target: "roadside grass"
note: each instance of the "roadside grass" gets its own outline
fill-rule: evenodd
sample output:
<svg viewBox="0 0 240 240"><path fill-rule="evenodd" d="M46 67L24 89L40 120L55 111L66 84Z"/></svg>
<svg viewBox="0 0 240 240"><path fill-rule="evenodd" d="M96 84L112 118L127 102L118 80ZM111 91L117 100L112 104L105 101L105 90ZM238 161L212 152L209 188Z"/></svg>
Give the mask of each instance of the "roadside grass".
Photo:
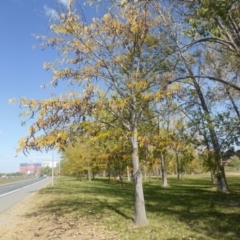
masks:
<svg viewBox="0 0 240 240"><path fill-rule="evenodd" d="M17 177L5 179L0 178L0 185L11 183L22 181L34 178L36 177L30 176L25 176L27 177L20 176L18 177Z"/></svg>
<svg viewBox="0 0 240 240"><path fill-rule="evenodd" d="M133 225L134 209L133 200L134 202L133 185L125 182L123 190L117 182L109 184L107 179L97 179L90 182L86 180L78 181L75 178L65 177L57 179L54 187L48 187L43 189L37 194L38 204L35 212L29 213L27 217L42 216L55 216L56 219L66 219L66 221L73 221L79 219L83 219L90 227L98 225L103 227L116 236L116 239L126 240L127 239L133 240L137 239L148 240L169 239L167 240L188 239L240 239L240 189L239 178L232 176L228 178L230 193L226 194L217 191L211 185L210 176L202 175L186 176L184 182L180 182L176 180L176 176L169 176L170 187L162 189L160 180L144 181L144 190L147 214L149 225L145 227L137 227Z"/></svg>

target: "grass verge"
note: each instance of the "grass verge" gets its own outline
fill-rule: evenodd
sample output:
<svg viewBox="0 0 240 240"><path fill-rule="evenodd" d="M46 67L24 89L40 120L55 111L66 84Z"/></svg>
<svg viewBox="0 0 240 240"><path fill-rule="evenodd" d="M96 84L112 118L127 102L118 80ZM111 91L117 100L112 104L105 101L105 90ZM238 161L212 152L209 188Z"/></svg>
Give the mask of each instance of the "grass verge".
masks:
<svg viewBox="0 0 240 240"><path fill-rule="evenodd" d="M27 177L23 176L25 177L19 176L21 177L17 177L5 179L0 178L0 185L8 184L16 182L23 181L31 179L36 178L35 176L25 176Z"/></svg>
<svg viewBox="0 0 240 240"><path fill-rule="evenodd" d="M28 219L41 216L46 219L52 216L59 222L78 222L79 219L91 228L98 230L98 228L105 229L109 234L101 239L136 239L149 240L166 239L170 240L179 239L240 239L240 210L239 206L240 198L240 188L237 176L228 178L231 193L225 194L218 192L211 187L209 177L199 176L185 177L185 182L178 182L175 178L171 177L169 181L171 187L167 188L160 188L160 181L154 180L144 182L144 189L147 213L149 224L148 226L140 228L134 226L133 221L134 206L133 187L132 183L125 183L124 189L121 189L118 183L109 184L106 179L98 179L90 182L86 181L78 181L74 178L69 178L65 177L57 180L55 186L42 189L37 195L38 201L38 206L36 210L27 214ZM109 237L111 234L114 238Z"/></svg>

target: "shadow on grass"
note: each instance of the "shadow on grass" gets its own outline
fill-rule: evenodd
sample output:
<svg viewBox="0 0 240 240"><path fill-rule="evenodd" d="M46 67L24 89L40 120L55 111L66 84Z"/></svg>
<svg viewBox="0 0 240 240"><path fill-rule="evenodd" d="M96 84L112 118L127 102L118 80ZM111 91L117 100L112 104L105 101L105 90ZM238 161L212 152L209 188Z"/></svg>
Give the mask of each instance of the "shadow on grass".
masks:
<svg viewBox="0 0 240 240"><path fill-rule="evenodd" d="M205 236L209 239L240 239L240 208L233 205L240 202L240 192L238 178L231 178L230 187L231 193L225 194L211 190L210 180L205 178L197 178L195 179L187 179L183 182L179 182L174 179L169 179L170 188L160 188L160 181L144 182L144 190L147 213L151 218L156 218L156 222L159 221L159 227L165 219L172 221L172 227L174 230L174 222L179 221L185 225L193 233L200 234ZM132 183L126 183L123 190L117 183L109 184L106 179L100 179L89 182L85 181L81 182L71 179L64 178L58 180L55 186L42 189L39 194L53 195L55 198L38 209L38 211L27 215L34 216L44 214L54 214L58 216L63 216L66 214L74 214L78 217L84 217L89 216L99 218L103 218L107 215L116 214L124 219L133 221L134 196ZM205 238L199 237L192 235L192 239L203 239ZM167 238L170 240L183 238ZM158 231L158 225L155 230Z"/></svg>
<svg viewBox="0 0 240 240"><path fill-rule="evenodd" d="M68 181L63 180L59 180L57 184L53 187L42 188L39 192L40 195L52 195L54 199L41 206L36 212L29 213L25 216L34 217L46 214L54 214L58 216L63 216L66 214L75 214L75 216L80 217L90 216L94 217L95 216L99 217L103 216L106 212L111 213L115 213L124 218L128 220L133 220L132 216L119 208L119 201L121 202L120 206L124 206L123 210L124 209L131 209L132 207L133 197L131 197L132 193L132 186L130 185L122 190L117 183L109 184L106 179L102 180L95 180L91 182L84 181L80 181L65 179Z"/></svg>
<svg viewBox="0 0 240 240"><path fill-rule="evenodd" d="M214 239L240 239L240 207L235 203L239 203L240 199L239 184L235 179L231 179L231 186L232 192L228 194L214 191L211 187L208 180L204 179L193 179L182 182L172 179L170 182L171 188L158 188L153 184L146 184L145 189L145 195L147 211L162 214L166 216L173 217L181 222L185 223L191 231L198 233L205 234L206 237L211 237Z"/></svg>

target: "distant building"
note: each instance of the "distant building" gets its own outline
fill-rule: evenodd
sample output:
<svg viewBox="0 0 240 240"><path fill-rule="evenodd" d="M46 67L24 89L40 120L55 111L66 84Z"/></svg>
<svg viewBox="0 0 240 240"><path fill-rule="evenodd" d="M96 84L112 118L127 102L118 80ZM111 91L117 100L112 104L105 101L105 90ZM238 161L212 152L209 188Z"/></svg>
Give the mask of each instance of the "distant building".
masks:
<svg viewBox="0 0 240 240"><path fill-rule="evenodd" d="M52 161L48 160L50 161L43 161L42 163L42 167L48 167L52 168L52 165L54 168L57 167L58 163L58 161Z"/></svg>
<svg viewBox="0 0 240 240"><path fill-rule="evenodd" d="M20 170L18 171L24 174L30 175L31 174L40 174L40 170L42 165L41 163L21 163L20 166Z"/></svg>

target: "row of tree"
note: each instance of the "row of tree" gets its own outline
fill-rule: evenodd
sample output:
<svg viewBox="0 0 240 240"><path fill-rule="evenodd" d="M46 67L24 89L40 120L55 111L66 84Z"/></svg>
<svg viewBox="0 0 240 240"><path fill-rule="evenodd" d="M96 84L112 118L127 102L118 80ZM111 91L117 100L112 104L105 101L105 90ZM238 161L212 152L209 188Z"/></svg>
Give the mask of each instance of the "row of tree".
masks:
<svg viewBox="0 0 240 240"><path fill-rule="evenodd" d="M83 171L96 172L117 169L120 178L126 166L131 167L135 194L135 224L140 225L147 225L142 180L142 169L161 163L162 177L166 184L166 170L177 172L179 176L186 171L198 171L204 164L217 178L221 191L227 192L228 188L223 163L223 154L228 148L239 144L239 123L240 115L238 107L239 97L239 67L240 45L239 14L240 6L239 1L233 0L214 1L186 0L106 1L102 2L88 1L102 11L96 11L96 17L90 20L85 17L83 7L76 2L69 0L68 8L59 13L58 18L50 25L51 33L47 36L41 38L43 47L50 47L58 51L62 56L54 63L43 63L46 69L52 70L53 78L50 84L56 87L61 80L66 80L82 91L67 92L57 98L45 100L20 99L20 105L28 106L29 110L22 115L38 116L29 129L29 135L19 141L19 151L39 150L56 148L64 152L66 168L79 173L79 178Z"/></svg>
<svg viewBox="0 0 240 240"><path fill-rule="evenodd" d="M77 142L72 145L66 147L62 153L61 169L63 174L68 174L77 175L79 180L87 174L89 181L97 175L119 178L127 175L129 180L133 170L131 159L131 145L128 139L124 138L120 132L110 128L106 129L101 125L94 132L94 136L89 137L85 122L85 126L86 134L82 133ZM183 124L177 122L174 129L170 130L160 126L159 127L157 122L153 120L152 126L148 123L141 128L138 140L139 144L139 156L141 160L141 170L146 178L147 175L164 176L166 172L176 174L179 179L183 177L182 173L188 173L192 174L209 170L209 163L205 156L208 152L203 149L203 151L198 150L183 130ZM93 129L93 123L96 128L97 123L89 122L88 128ZM168 187L166 176L161 184Z"/></svg>

